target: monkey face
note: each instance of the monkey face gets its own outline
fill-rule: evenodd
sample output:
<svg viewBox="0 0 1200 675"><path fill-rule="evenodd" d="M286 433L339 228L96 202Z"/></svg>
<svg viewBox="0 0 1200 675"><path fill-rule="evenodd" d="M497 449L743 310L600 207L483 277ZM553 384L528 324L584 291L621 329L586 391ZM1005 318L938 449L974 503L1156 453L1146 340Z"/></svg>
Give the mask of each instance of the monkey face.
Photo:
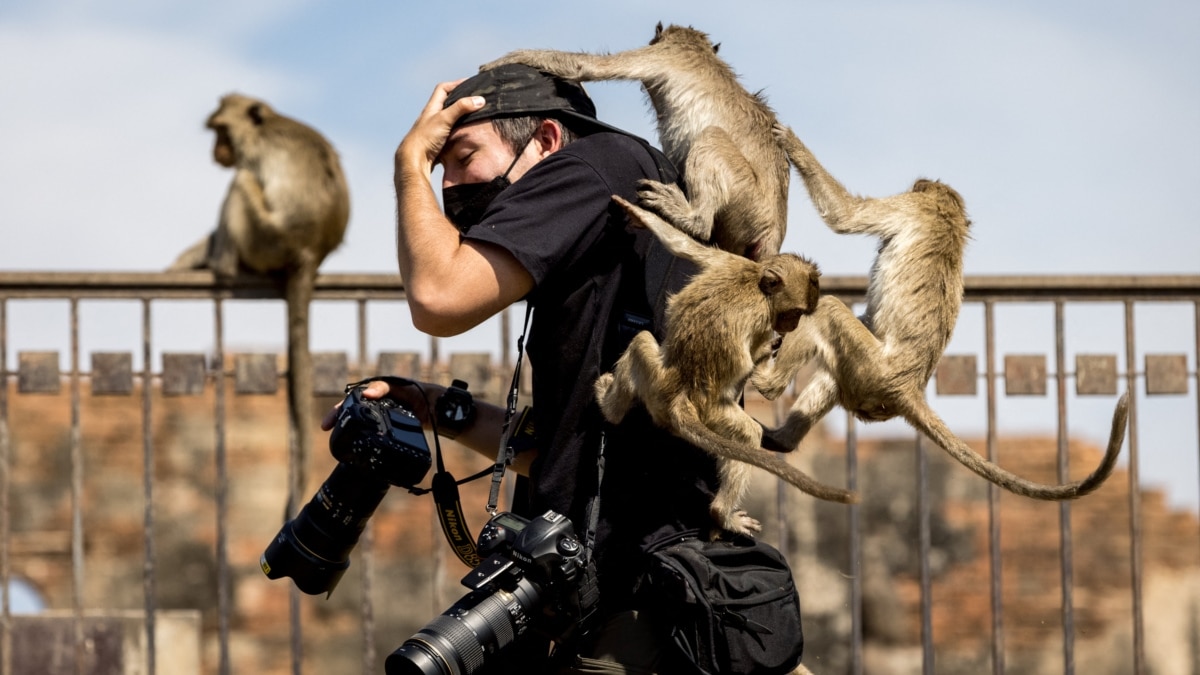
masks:
<svg viewBox="0 0 1200 675"><path fill-rule="evenodd" d="M760 288L767 297L773 312L773 327L777 333L787 333L796 329L801 318L815 310L819 297L819 271L814 264L798 256L790 254L781 254L770 258L763 264L763 274L760 280Z"/></svg>
<svg viewBox="0 0 1200 675"><path fill-rule="evenodd" d="M773 327L776 332L781 334L793 331L797 328L801 317L808 313L807 311L797 308L781 311L776 316L775 322Z"/></svg>
<svg viewBox="0 0 1200 675"><path fill-rule="evenodd" d="M224 167L228 168L234 166L236 158L232 142L227 127L221 125L214 127L216 137L213 150L213 157L215 162Z"/></svg>
<svg viewBox="0 0 1200 675"><path fill-rule="evenodd" d="M238 147L245 148L248 136L257 137L259 130L269 118L277 118L270 106L259 100L237 94L230 94L221 98L219 106L206 120L206 127L214 131L216 135L213 151L214 161L226 168L235 166L239 160Z"/></svg>

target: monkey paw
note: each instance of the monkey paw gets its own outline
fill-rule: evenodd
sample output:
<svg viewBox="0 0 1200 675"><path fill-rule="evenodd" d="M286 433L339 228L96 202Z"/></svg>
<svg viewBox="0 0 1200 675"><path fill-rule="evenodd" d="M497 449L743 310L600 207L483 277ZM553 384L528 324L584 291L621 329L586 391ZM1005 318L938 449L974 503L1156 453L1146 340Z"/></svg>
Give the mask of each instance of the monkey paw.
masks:
<svg viewBox="0 0 1200 675"><path fill-rule="evenodd" d="M771 377L767 374L760 374L756 372L752 376L750 380L751 385L765 398L773 401L783 394L789 383L784 378Z"/></svg>
<svg viewBox="0 0 1200 675"><path fill-rule="evenodd" d="M610 372L601 374L594 383L594 392L602 414L607 421L614 424L619 423L625 416L629 409L633 404L633 397L632 392L626 390L617 383L614 374Z"/></svg>
<svg viewBox="0 0 1200 675"><path fill-rule="evenodd" d="M595 382L594 385L595 392L598 400L602 401L605 397L612 385L614 380L614 376L612 372L607 372L600 375Z"/></svg>
<svg viewBox="0 0 1200 675"><path fill-rule="evenodd" d="M516 50L489 62L484 64L479 67L480 72L490 70L503 65L525 63L522 59L524 55L522 50Z"/></svg>
<svg viewBox="0 0 1200 675"><path fill-rule="evenodd" d="M639 205L655 213L677 228L694 236L699 236L693 223L694 217L691 206L683 192L678 185L644 179L639 182L638 194L639 198Z"/></svg>
<svg viewBox="0 0 1200 675"><path fill-rule="evenodd" d="M737 511L729 516L723 526L725 530L740 535L749 537L753 537L762 531L761 523L744 511Z"/></svg>

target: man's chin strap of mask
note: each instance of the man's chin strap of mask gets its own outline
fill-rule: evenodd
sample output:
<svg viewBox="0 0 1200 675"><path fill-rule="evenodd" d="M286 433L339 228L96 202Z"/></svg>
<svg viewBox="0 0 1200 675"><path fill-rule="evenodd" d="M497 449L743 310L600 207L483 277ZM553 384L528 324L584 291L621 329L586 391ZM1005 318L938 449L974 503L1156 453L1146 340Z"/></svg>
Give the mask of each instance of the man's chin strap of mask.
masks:
<svg viewBox="0 0 1200 675"><path fill-rule="evenodd" d="M512 184L508 177L534 136L530 136L515 155L513 160L503 174L485 183L471 183L443 188L443 208L448 219L463 235L472 227L480 222L489 205L500 193Z"/></svg>

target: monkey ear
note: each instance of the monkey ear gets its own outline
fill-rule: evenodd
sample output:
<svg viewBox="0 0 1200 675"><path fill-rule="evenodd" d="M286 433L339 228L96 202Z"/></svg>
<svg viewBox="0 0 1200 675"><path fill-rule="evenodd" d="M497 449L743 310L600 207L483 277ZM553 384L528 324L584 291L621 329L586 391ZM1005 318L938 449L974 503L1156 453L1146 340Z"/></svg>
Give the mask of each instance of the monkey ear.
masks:
<svg viewBox="0 0 1200 675"><path fill-rule="evenodd" d="M254 104L248 108L247 115L255 126L260 126L263 124L264 118L262 112L261 104Z"/></svg>
<svg viewBox="0 0 1200 675"><path fill-rule="evenodd" d="M782 277L772 269L764 269L759 281L759 287L761 292L765 295L769 296L774 294L781 290L784 284Z"/></svg>

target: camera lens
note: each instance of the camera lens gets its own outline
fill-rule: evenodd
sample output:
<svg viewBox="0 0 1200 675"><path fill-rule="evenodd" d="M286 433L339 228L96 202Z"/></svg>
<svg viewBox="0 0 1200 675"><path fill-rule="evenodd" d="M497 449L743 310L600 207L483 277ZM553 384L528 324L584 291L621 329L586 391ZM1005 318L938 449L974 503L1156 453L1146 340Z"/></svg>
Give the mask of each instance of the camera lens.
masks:
<svg viewBox="0 0 1200 675"><path fill-rule="evenodd" d="M526 579L521 579L513 590L475 591L467 594L441 615L435 618L386 658L385 675L469 675L481 669L486 661L515 640L525 628L528 608L538 607L539 593L537 587Z"/></svg>
<svg viewBox="0 0 1200 675"><path fill-rule="evenodd" d="M311 500L294 519L287 522L268 546L260 561L264 573L271 579L290 577L301 591L312 595L331 592L349 566L349 556L368 520L387 492L388 483L344 464L339 463Z"/></svg>

